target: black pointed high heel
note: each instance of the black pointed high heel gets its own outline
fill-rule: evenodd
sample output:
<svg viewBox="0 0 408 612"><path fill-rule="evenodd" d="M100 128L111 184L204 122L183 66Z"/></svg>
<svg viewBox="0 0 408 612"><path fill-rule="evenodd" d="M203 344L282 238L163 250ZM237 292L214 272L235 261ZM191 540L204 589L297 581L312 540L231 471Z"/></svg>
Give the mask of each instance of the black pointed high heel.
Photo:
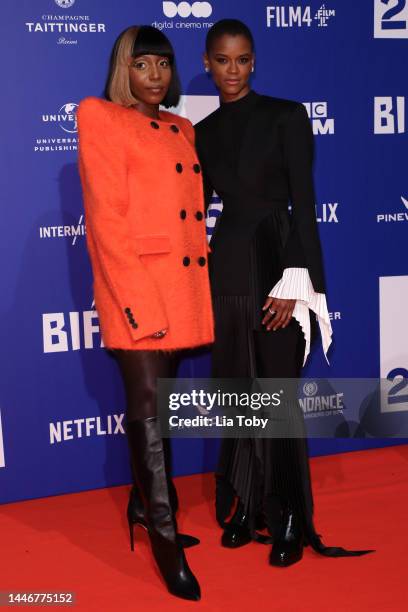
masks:
<svg viewBox="0 0 408 612"><path fill-rule="evenodd" d="M225 528L221 540L222 546L228 548L237 548L248 544L252 539L248 524L247 516L240 501L232 518Z"/></svg>
<svg viewBox="0 0 408 612"><path fill-rule="evenodd" d="M178 597L190 600L199 601L201 594L199 583L189 567L185 555L184 550L177 540L177 528L171 504L165 466L164 453L159 424L157 417L152 417L147 419L131 421L127 426L127 436L132 458L135 475L142 499L145 511L144 522L149 536L152 552L160 572L167 586L168 591ZM131 520L129 526L131 548L134 549L134 527L136 523Z"/></svg>
<svg viewBox="0 0 408 612"><path fill-rule="evenodd" d="M282 526L277 539L273 544L269 559L270 564L277 567L287 567L301 560L303 556L304 536L300 521L295 513L290 507L286 507L283 513L282 522Z"/></svg>

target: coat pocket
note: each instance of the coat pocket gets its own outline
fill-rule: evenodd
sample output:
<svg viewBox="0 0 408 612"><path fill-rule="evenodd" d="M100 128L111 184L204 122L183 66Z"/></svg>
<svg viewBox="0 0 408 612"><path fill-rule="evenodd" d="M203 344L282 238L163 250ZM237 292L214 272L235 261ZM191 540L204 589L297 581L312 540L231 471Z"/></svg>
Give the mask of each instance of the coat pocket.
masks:
<svg viewBox="0 0 408 612"><path fill-rule="evenodd" d="M156 254L165 253L169 253L171 250L170 236L165 234L151 234L147 235L139 235L135 236L136 248L138 254L141 255Z"/></svg>

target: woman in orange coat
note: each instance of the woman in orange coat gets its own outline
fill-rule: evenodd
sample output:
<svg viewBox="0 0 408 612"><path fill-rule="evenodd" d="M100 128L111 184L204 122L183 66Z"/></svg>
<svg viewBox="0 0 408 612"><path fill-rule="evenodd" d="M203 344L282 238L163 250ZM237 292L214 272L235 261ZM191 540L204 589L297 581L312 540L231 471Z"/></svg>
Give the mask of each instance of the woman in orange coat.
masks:
<svg viewBox="0 0 408 612"><path fill-rule="evenodd" d="M177 504L174 486L170 478L168 453L161 437L156 408L156 378L175 376L180 350L210 344L213 340L213 318L207 266L207 250L201 170L194 148L194 129L188 120L159 109L159 104L176 107L179 97L179 84L171 44L162 32L149 26L127 28L118 38L113 50L107 88L107 99L87 98L79 104L78 115L80 144L79 165L84 197L87 231L87 241L94 277L94 292L104 344L115 353L124 381L127 399L126 428L134 475L144 503L135 510L131 496L128 513L133 550L133 525L137 522L147 527L154 556L170 592L180 597L196 600L200 598L200 588L186 561L182 546L193 545L197 540L177 533L175 514ZM135 487L131 495L138 497Z"/></svg>

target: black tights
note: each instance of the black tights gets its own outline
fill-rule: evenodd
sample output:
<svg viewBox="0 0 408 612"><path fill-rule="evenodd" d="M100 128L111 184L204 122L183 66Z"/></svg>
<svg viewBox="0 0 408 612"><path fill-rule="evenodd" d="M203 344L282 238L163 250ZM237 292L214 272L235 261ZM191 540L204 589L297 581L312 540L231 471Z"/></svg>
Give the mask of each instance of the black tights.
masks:
<svg viewBox="0 0 408 612"><path fill-rule="evenodd" d="M115 350L114 353L120 369L125 388L126 398L126 421L141 420L157 416L157 377L172 378L176 376L180 355L179 351L166 352L162 351L127 350Z"/></svg>

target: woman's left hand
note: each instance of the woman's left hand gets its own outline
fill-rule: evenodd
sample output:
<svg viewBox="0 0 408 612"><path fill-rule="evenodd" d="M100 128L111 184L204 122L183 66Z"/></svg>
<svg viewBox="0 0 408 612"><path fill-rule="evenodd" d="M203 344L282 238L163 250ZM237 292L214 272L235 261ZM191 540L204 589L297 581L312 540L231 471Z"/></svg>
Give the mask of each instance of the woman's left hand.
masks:
<svg viewBox="0 0 408 612"><path fill-rule="evenodd" d="M270 297L268 296L262 309L263 311L267 310L262 322L266 327L267 331L271 330L275 331L280 328L285 328L290 322L294 308L296 303L296 299L282 299Z"/></svg>

